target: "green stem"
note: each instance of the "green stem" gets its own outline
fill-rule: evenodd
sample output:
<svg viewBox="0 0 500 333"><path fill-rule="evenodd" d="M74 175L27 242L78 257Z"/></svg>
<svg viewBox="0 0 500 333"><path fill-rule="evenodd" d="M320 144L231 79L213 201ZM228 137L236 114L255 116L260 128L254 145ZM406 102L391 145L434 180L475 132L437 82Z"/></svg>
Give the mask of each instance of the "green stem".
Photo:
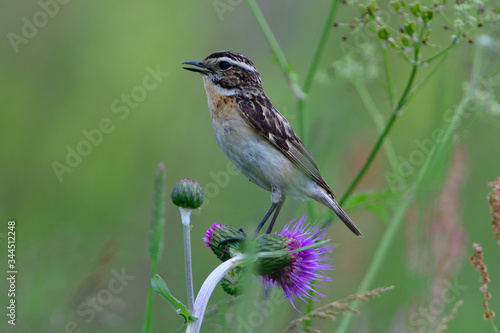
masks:
<svg viewBox="0 0 500 333"><path fill-rule="evenodd" d="M194 307L194 292L193 288L192 265L191 260L192 262L190 239L190 217L192 210L190 209L179 207L180 211L182 220L183 227L184 249L185 263L185 267L186 283L187 295L188 309L192 314Z"/></svg>
<svg viewBox="0 0 500 333"><path fill-rule="evenodd" d="M328 38L331 31L336 12L340 0L333 0L329 11L328 16L323 28L320 39L316 48L312 62L309 68L303 88L304 92L309 92L311 85L315 75Z"/></svg>
<svg viewBox="0 0 500 333"><path fill-rule="evenodd" d="M304 93L308 96L322 56L332 28L333 23L339 3L339 0L333 0L318 43L311 64L307 73L303 88ZM307 109L308 99L300 99L298 102L299 128L299 135L306 141L308 137L307 128Z"/></svg>
<svg viewBox="0 0 500 333"><path fill-rule="evenodd" d="M415 63L412 68L411 74L407 84L404 92L396 107L392 112L388 122L385 126L384 131L380 135L365 163L352 182L349 186L344 194L340 200L339 204L342 205L349 198L356 187L365 174L369 167L370 167L385 139L391 130L403 107L405 105L408 94L415 78L415 74L417 73L418 66L419 65Z"/></svg>
<svg viewBox="0 0 500 333"><path fill-rule="evenodd" d="M280 65L281 69L285 74L289 73L290 66L286 58L284 53L281 49L276 39L256 2L253 0L248 0L248 3L255 17L271 48L275 54L277 58L278 64Z"/></svg>
<svg viewBox="0 0 500 333"><path fill-rule="evenodd" d="M353 82L355 87L358 92L365 107L370 115L373 119L375 123L377 130L381 133L384 129L383 117L382 117L368 91L364 82L362 79L358 79ZM383 145L387 155L390 164L393 171L397 166L397 159L395 151L390 138L387 138Z"/></svg>
<svg viewBox="0 0 500 333"><path fill-rule="evenodd" d="M297 76L293 70L291 65L286 58L286 57L274 35L262 13L255 0L247 0L248 4L254 15L256 19L258 24L262 31L272 50L275 55L280 68L286 77L287 81L297 99L303 99L307 96L302 90L299 85L297 80Z"/></svg>
<svg viewBox="0 0 500 333"><path fill-rule="evenodd" d="M427 73L417 84L416 83L414 88L410 93L408 98L411 99L427 82L436 72L438 68L439 68L446 58L446 57L451 49L450 47L447 52L442 54L438 61L434 66L429 73Z"/></svg>
<svg viewBox="0 0 500 333"><path fill-rule="evenodd" d="M153 289L150 284L148 295L147 306L146 313L146 317L143 329L143 333L149 333L151 330L152 314L153 302L153 298L154 294ZM151 274L151 276L155 276L153 275L156 274L157 266L156 262L153 262Z"/></svg>
<svg viewBox="0 0 500 333"><path fill-rule="evenodd" d="M387 82L387 87L389 100L391 109L393 108L394 104L394 87L390 70L389 60L388 56L387 47L386 47L383 42L381 46L382 51L384 66L385 74Z"/></svg>
<svg viewBox="0 0 500 333"><path fill-rule="evenodd" d="M433 56L421 62L424 63L430 63L435 60L440 58L444 55L445 55L459 43L457 42L459 41L455 40L453 42L444 49Z"/></svg>

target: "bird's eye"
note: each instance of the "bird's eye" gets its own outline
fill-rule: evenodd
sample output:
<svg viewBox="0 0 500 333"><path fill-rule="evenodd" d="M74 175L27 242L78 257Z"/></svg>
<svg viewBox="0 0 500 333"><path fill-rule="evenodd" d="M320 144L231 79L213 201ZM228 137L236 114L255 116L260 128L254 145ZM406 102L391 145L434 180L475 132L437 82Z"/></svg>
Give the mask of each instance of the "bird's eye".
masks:
<svg viewBox="0 0 500 333"><path fill-rule="evenodd" d="M225 61L221 61L218 65L219 68L223 70L226 70L230 68L231 66L231 64L229 62Z"/></svg>

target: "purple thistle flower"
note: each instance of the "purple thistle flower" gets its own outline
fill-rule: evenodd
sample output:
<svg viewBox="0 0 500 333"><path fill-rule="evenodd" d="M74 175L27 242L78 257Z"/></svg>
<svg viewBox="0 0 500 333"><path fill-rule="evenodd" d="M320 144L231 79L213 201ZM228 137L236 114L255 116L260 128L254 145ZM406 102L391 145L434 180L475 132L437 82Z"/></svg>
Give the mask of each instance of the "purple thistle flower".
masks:
<svg viewBox="0 0 500 333"><path fill-rule="evenodd" d="M214 222L212 226L211 227L207 229L207 232L203 238L204 244L209 247L211 246L210 243L210 241L217 230L222 228L224 225L221 223L218 224Z"/></svg>
<svg viewBox="0 0 500 333"><path fill-rule="evenodd" d="M281 287L285 296L299 313L293 301L296 296L305 302L309 299L318 302L320 301L308 292L312 291L322 297L327 297L312 288L315 287L322 288L315 284L315 281L331 281L331 278L324 275L323 271L332 270L334 266L324 263L328 258L323 255L333 251L334 247L328 245L317 245L326 235L326 228L321 229L313 224L306 223L307 218L305 214L297 223L296 218L286 225L281 233L259 235L255 240L255 248L257 256L261 253L267 253L256 260L256 273L263 284L266 291L275 285ZM248 239L243 231L220 223L213 223L203 239L205 244L212 249L219 259L225 261L237 255L245 252L245 243ZM237 291L240 271L234 271L230 287ZM290 251L309 246L311 248L292 253ZM230 293L234 295L240 292Z"/></svg>
<svg viewBox="0 0 500 333"><path fill-rule="evenodd" d="M267 274L259 275L259 279L263 282L264 287L266 291L273 286L279 286L283 289L283 293L297 311L300 312L295 306L293 301L295 295L304 302L308 299L319 302L317 298L308 293L312 290L321 297L326 296L313 289L313 287L321 287L313 283L316 281L331 281L331 278L324 275L323 271L328 270L333 270L334 266L322 262L331 259L322 255L333 251L335 248L329 245L324 245L319 247L313 248L289 254L289 262L286 266ZM326 236L326 228L321 229L313 224L306 223L307 217L304 215L298 222L292 221L286 225L279 235L275 233L274 237L280 236L283 240L284 250L292 251L299 248L312 245Z"/></svg>
<svg viewBox="0 0 500 333"><path fill-rule="evenodd" d="M242 246L246 235L242 231L221 223L213 223L203 238L203 240L206 246L210 247L216 256L223 261L227 260L242 252Z"/></svg>

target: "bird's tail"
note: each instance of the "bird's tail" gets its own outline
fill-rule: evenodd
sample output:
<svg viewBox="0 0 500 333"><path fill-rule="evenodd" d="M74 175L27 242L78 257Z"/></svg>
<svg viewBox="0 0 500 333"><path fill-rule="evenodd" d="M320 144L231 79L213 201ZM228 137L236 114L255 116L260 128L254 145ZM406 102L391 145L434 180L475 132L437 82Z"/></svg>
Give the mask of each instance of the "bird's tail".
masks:
<svg viewBox="0 0 500 333"><path fill-rule="evenodd" d="M357 227L347 215L330 193L326 191L322 191L323 196L316 199L322 203L333 211L344 223L352 232L358 236L363 237L360 231Z"/></svg>

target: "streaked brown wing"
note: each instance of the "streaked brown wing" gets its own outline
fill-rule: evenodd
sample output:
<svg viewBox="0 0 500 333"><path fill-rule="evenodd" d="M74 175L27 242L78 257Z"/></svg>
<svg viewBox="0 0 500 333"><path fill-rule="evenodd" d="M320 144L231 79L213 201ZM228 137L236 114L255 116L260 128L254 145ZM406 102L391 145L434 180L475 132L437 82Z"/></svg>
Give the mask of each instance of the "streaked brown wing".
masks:
<svg viewBox="0 0 500 333"><path fill-rule="evenodd" d="M321 176L320 171L316 163L288 122L278 111L266 95L260 96L253 96L251 100L242 98L238 99L238 106L240 110L249 122L251 126L257 130L262 136L266 138L273 144L286 156L293 162L300 167L303 172L318 183L322 187L331 193L335 199L335 196L332 191Z"/></svg>

